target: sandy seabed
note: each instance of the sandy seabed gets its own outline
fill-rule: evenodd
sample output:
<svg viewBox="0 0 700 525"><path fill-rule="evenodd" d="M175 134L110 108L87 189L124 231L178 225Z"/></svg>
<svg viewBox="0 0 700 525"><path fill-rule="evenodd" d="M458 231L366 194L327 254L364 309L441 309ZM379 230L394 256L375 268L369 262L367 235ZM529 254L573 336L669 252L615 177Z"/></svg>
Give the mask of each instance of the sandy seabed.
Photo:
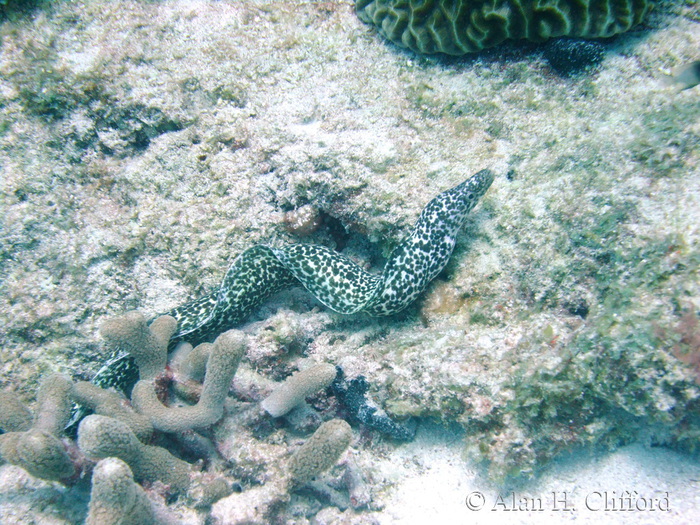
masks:
<svg viewBox="0 0 700 525"><path fill-rule="evenodd" d="M256 373L265 389L310 359L340 365L348 377L367 376L373 401L393 417L419 419L417 439L399 444L355 426L352 454L372 489L371 504L344 512L300 497L276 518L296 523L486 523L511 522L696 523L699 514L697 449L700 432L700 279L700 96L697 88L680 91L667 82L670 71L700 58L700 25L695 2L661 2L643 26L605 44L605 61L590 72L563 78L550 68L538 46L506 45L471 58L421 57L386 42L356 18L350 2L100 1L46 2L2 20L0 60L0 385L32 406L39 378L51 371L89 380L107 356L96 330L105 319L135 308L153 316L215 289L234 255L255 244L310 242L331 246L371 268L379 268L430 198L483 168L493 168L498 177L462 232L452 261L419 303L402 317L383 320L345 318L331 313L300 291L286 292L256 312L244 328L252 345L234 389ZM0 466L0 520L4 523L74 523L85 516L90 480L69 489L33 478L16 466ZM635 503L668 496L668 510L596 511L585 509L588 494L637 493ZM180 522L204 523L207 512L172 506ZM577 510L557 511L552 493L565 494ZM290 448L308 434L284 422ZM301 230L289 225L298 209L309 217ZM483 509L469 510L479 498L483 494ZM516 500L523 510L506 510Z"/></svg>

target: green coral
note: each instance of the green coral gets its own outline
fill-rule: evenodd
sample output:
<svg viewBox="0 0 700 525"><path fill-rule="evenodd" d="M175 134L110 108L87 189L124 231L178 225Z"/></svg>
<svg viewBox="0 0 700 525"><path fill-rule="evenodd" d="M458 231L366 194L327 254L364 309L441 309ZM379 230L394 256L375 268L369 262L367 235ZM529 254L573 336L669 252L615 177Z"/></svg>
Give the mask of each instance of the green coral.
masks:
<svg viewBox="0 0 700 525"><path fill-rule="evenodd" d="M530 0L356 0L356 10L361 20L376 25L381 34L396 44L420 53L443 53L454 55L476 52L496 45L508 39L523 39L539 41L562 36L589 38L609 37L628 30L641 22L652 6L651 0L604 0L600 2L586 2L582 0L555 0L548 2Z"/></svg>

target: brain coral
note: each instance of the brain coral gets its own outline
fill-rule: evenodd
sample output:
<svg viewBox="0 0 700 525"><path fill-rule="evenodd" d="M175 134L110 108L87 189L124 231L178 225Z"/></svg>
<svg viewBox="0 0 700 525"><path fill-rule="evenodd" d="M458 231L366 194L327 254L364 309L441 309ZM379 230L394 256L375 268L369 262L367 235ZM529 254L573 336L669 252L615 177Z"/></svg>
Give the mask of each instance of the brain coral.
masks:
<svg viewBox="0 0 700 525"><path fill-rule="evenodd" d="M651 8L653 0L356 0L357 15L365 22L374 24L384 36L396 44L420 53L442 53L457 55L474 52L497 45L507 39L524 39L539 41L562 36L589 38L609 37L628 30L640 22Z"/></svg>

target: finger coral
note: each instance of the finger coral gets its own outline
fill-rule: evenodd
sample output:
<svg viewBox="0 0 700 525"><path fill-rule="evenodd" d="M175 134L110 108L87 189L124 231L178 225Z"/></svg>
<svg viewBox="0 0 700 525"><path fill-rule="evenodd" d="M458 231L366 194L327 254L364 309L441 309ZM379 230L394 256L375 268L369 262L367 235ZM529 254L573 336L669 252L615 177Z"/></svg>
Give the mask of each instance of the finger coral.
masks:
<svg viewBox="0 0 700 525"><path fill-rule="evenodd" d="M166 316L161 316L152 322L150 326L142 315L137 312L130 312L122 316L111 319L104 323L100 330L102 337L113 346L129 353L132 358L136 361L141 379L151 379L162 373L167 361L167 351L168 343L177 326L175 320Z"/></svg>
<svg viewBox="0 0 700 525"><path fill-rule="evenodd" d="M148 417L134 411L128 403L126 399L116 392L103 389L91 383L82 381L75 384L73 390L73 397L76 402L88 408L97 414L112 417L126 423L142 442L147 442L150 438L153 432L153 426Z"/></svg>
<svg viewBox="0 0 700 525"><path fill-rule="evenodd" d="M60 436L70 416L71 403L70 396L72 385L69 379L59 374L51 374L43 380L37 397L39 406L35 414L32 426L29 430L22 432L10 432L0 435L0 459L19 466L38 477L49 480L65 480L76 474L75 466ZM12 407L13 412L17 411L16 407Z"/></svg>
<svg viewBox="0 0 700 525"><path fill-rule="evenodd" d="M307 483L319 474L327 470L337 462L341 455L349 446L352 436L352 432L348 423L340 419L335 419L323 423L316 431L295 453L289 461L288 468L291 479L295 484L300 485Z"/></svg>
<svg viewBox="0 0 700 525"><path fill-rule="evenodd" d="M91 415L84 419L80 424L78 432L78 444L80 448L87 457L94 460L99 460L110 457L115 457L121 459L131 468L137 481L144 482L161 481L169 486L176 492L184 491L190 486L190 465L170 454L165 448L142 444L128 426L124 423L113 418L97 415Z"/></svg>
<svg viewBox="0 0 700 525"><path fill-rule="evenodd" d="M555 0L544 2L536 0L428 0L424 1L390 0L356 0L356 10L360 19L376 26L382 35L396 44L419 53L442 53L457 55L475 52L494 46L508 39L525 39L533 41L543 41L553 37L565 36L587 38L609 37L628 30L641 22L652 6L652 0L606 0L591 2L580 0Z"/></svg>
<svg viewBox="0 0 700 525"><path fill-rule="evenodd" d="M160 523L153 511L152 505L144 491L134 480L131 470L125 462L116 458L107 458L98 462L93 472L91 494L86 525L146 525Z"/></svg>
<svg viewBox="0 0 700 525"><path fill-rule="evenodd" d="M349 446L352 436L351 428L344 420L334 419L322 424L301 446L292 456L286 465L271 464L266 476L268 480L264 485L253 487L241 493L234 493L216 503L212 509L213 522L218 524L235 525L262 525L272 522L270 516L274 515L275 509L285 506L290 501L290 493L307 485L316 477L332 467Z"/></svg>
<svg viewBox="0 0 700 525"><path fill-rule="evenodd" d="M203 388L197 405L178 407L166 407L157 398L155 380L141 380L135 386L132 393L132 401L138 412L148 416L156 429L166 432L175 432L210 426L221 418L228 389L246 347L244 334L236 330L231 330L217 337L208 356ZM163 350L167 356L167 348Z"/></svg>
<svg viewBox="0 0 700 525"><path fill-rule="evenodd" d="M281 384L266 398L261 403L262 408L274 417L279 417L287 413L303 402L305 398L329 386L336 376L336 367L330 364L325 363L315 365L299 372L289 377Z"/></svg>
<svg viewBox="0 0 700 525"><path fill-rule="evenodd" d="M21 403L15 395L9 392L0 392L0 429L5 432L10 432L25 431L31 429L32 415L28 408Z"/></svg>

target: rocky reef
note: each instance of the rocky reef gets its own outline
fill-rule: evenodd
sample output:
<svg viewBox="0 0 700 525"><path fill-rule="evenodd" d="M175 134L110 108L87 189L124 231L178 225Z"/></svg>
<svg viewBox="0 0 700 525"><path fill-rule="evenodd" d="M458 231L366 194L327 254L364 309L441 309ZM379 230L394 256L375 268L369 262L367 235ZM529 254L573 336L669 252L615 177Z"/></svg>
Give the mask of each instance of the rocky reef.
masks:
<svg viewBox="0 0 700 525"><path fill-rule="evenodd" d="M0 357L1 417L0 521L69 523L111 515L114 503L104 494L119 491L126 509L148 508L154 519L184 523L229 522L368 523L385 521L419 502L402 491L438 463L440 451L454 445L466 455L459 468L500 487L546 476L553 461L574 450L601 453L629 443L666 447L695 462L700 432L700 280L700 192L697 87L680 91L665 81L669 73L698 59L700 20L692 2L659 1L640 25L595 49L595 67L574 74L550 64L542 47L514 41L471 56L420 55L390 45L345 2L92 1L40 2L12 11L8 0L0 25ZM104 323L137 309L147 319L215 290L234 256L255 245L323 244L372 269L381 267L430 198L486 167L499 175L459 235L452 260L416 304L393 318L340 317L300 290L286 290L258 308L238 329L231 347L239 362L205 389L213 347L160 350L138 390L125 397L89 384L115 346L97 335ZM267 396L304 371L320 379L314 393L286 384L306 399L278 417L285 404ZM293 467L316 432L337 440L317 458L324 471ZM93 406L76 439L62 430L72 399ZM104 429L131 445L122 458L90 448ZM139 470L150 452L167 458L172 479ZM349 438L341 419L351 426L348 451L336 461L329 460ZM431 448L412 446L422 444L444 431L450 437ZM439 493L446 480L421 491L421 498ZM344 371L326 390L331 365ZM136 348L159 347L149 335Z"/></svg>

